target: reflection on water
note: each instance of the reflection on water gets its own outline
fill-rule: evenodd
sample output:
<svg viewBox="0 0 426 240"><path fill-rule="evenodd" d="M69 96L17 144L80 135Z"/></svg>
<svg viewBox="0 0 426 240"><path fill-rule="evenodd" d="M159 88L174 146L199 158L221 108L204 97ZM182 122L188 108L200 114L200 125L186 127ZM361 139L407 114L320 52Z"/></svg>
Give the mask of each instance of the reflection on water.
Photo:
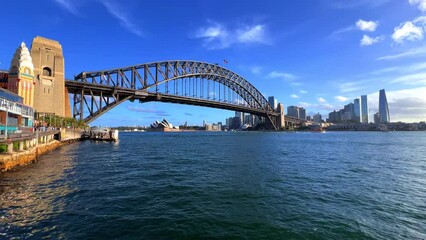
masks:
<svg viewBox="0 0 426 240"><path fill-rule="evenodd" d="M14 172L8 172L0 175L0 238L9 238L17 235L23 238L32 236L47 229L40 229L35 227L46 221L53 216L61 214L64 209L64 198L76 190L69 187L69 183L64 180L66 174L72 174L73 170L73 162L72 151L79 146L76 145L69 145L40 157L39 162L17 170ZM54 230L55 226L46 226ZM59 158L57 156L64 156Z"/></svg>
<svg viewBox="0 0 426 240"><path fill-rule="evenodd" d="M0 239L43 239L206 239L426 239L426 204L426 132L396 132L388 133L356 132L341 132L321 134L301 133L297 134L248 132L199 133L121 133L119 143L95 142L88 141L69 145L46 155L37 163L13 172L0 175Z"/></svg>

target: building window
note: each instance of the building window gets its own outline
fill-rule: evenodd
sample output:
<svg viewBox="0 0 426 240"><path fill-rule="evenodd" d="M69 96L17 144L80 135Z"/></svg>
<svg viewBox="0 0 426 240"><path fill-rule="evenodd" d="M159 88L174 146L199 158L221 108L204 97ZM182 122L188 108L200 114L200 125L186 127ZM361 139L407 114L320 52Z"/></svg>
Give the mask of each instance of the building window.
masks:
<svg viewBox="0 0 426 240"><path fill-rule="evenodd" d="M46 67L44 67L43 70L43 75L46 76L50 76L48 77L52 76L52 72L50 68Z"/></svg>

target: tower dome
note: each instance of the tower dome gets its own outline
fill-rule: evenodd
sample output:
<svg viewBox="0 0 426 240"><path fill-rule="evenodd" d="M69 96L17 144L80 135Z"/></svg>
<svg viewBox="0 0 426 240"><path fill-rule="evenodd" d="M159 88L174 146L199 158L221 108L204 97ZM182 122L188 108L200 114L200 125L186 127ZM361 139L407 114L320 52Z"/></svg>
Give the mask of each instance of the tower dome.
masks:
<svg viewBox="0 0 426 240"><path fill-rule="evenodd" d="M31 56L29 50L24 42L22 42L20 46L17 49L11 62L10 71L11 74L15 74L24 73L31 75L33 75L34 71L34 67ZM29 69L26 71L24 70Z"/></svg>

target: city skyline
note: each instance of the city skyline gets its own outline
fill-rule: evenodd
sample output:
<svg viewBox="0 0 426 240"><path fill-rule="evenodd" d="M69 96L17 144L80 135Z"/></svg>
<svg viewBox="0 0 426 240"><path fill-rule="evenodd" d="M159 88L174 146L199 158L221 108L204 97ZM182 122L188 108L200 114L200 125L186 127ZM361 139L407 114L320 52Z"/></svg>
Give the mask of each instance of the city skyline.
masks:
<svg viewBox="0 0 426 240"><path fill-rule="evenodd" d="M107 69L154 61L170 59L191 59L215 63L238 73L256 86L266 98L273 96L286 106L301 106L308 110L307 116L319 112L324 116L332 110L342 108L343 104L364 94L368 99L370 123L373 115L379 110L377 89L386 89L388 104L394 121L417 122L426 120L426 89L425 85L426 65L421 60L426 54L426 46L424 42L425 10L419 2L409 1L384 0L379 3L364 1L354 4L343 5L334 1L267 2L260 4L249 2L243 5L232 2L219 1L218 5L211 2L184 1L180 4L172 2L167 5L161 18L154 13L155 5L146 4L143 9L137 1L94 1L43 0L38 3L17 1L3 3L4 17L15 24L4 24L3 31L10 33L8 37L0 39L0 69L9 70L11 60L16 49L23 40L28 46L34 37L38 35L58 40L62 44L65 61L65 76L68 80L82 71ZM207 119L213 122L222 121L233 112L200 107L159 103L148 103L142 104L125 102L100 118L92 124L112 126L125 121L133 125L147 125L153 121L167 118L179 125L186 121L195 124ZM27 14L25 20L13 13L17 7ZM169 28L174 19L181 19L178 26ZM230 13L237 9L242 15L237 17ZM76 28L83 37L76 38ZM224 5L230 12L220 11ZM146 23L155 20L156 26ZM186 8L190 9L191 14L187 15ZM164 37L165 33L173 38ZM141 15L135 9L141 9Z"/></svg>

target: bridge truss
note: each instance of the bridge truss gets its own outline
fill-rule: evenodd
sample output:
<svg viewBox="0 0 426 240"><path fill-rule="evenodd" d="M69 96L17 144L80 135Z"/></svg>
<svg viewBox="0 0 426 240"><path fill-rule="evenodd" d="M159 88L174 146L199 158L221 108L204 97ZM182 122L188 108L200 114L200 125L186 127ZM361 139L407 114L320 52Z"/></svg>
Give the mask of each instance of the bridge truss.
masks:
<svg viewBox="0 0 426 240"><path fill-rule="evenodd" d="M264 119L271 129L279 129L277 119L278 113L274 111L264 96L249 82L237 74L216 64L193 61L164 61L143 64L109 70L90 72L83 72L77 75L74 80L67 80L65 84L69 92L74 95L73 108L73 117L89 123L109 110L127 100L144 102L155 101L176 103L210 107L244 112L256 115Z"/></svg>

